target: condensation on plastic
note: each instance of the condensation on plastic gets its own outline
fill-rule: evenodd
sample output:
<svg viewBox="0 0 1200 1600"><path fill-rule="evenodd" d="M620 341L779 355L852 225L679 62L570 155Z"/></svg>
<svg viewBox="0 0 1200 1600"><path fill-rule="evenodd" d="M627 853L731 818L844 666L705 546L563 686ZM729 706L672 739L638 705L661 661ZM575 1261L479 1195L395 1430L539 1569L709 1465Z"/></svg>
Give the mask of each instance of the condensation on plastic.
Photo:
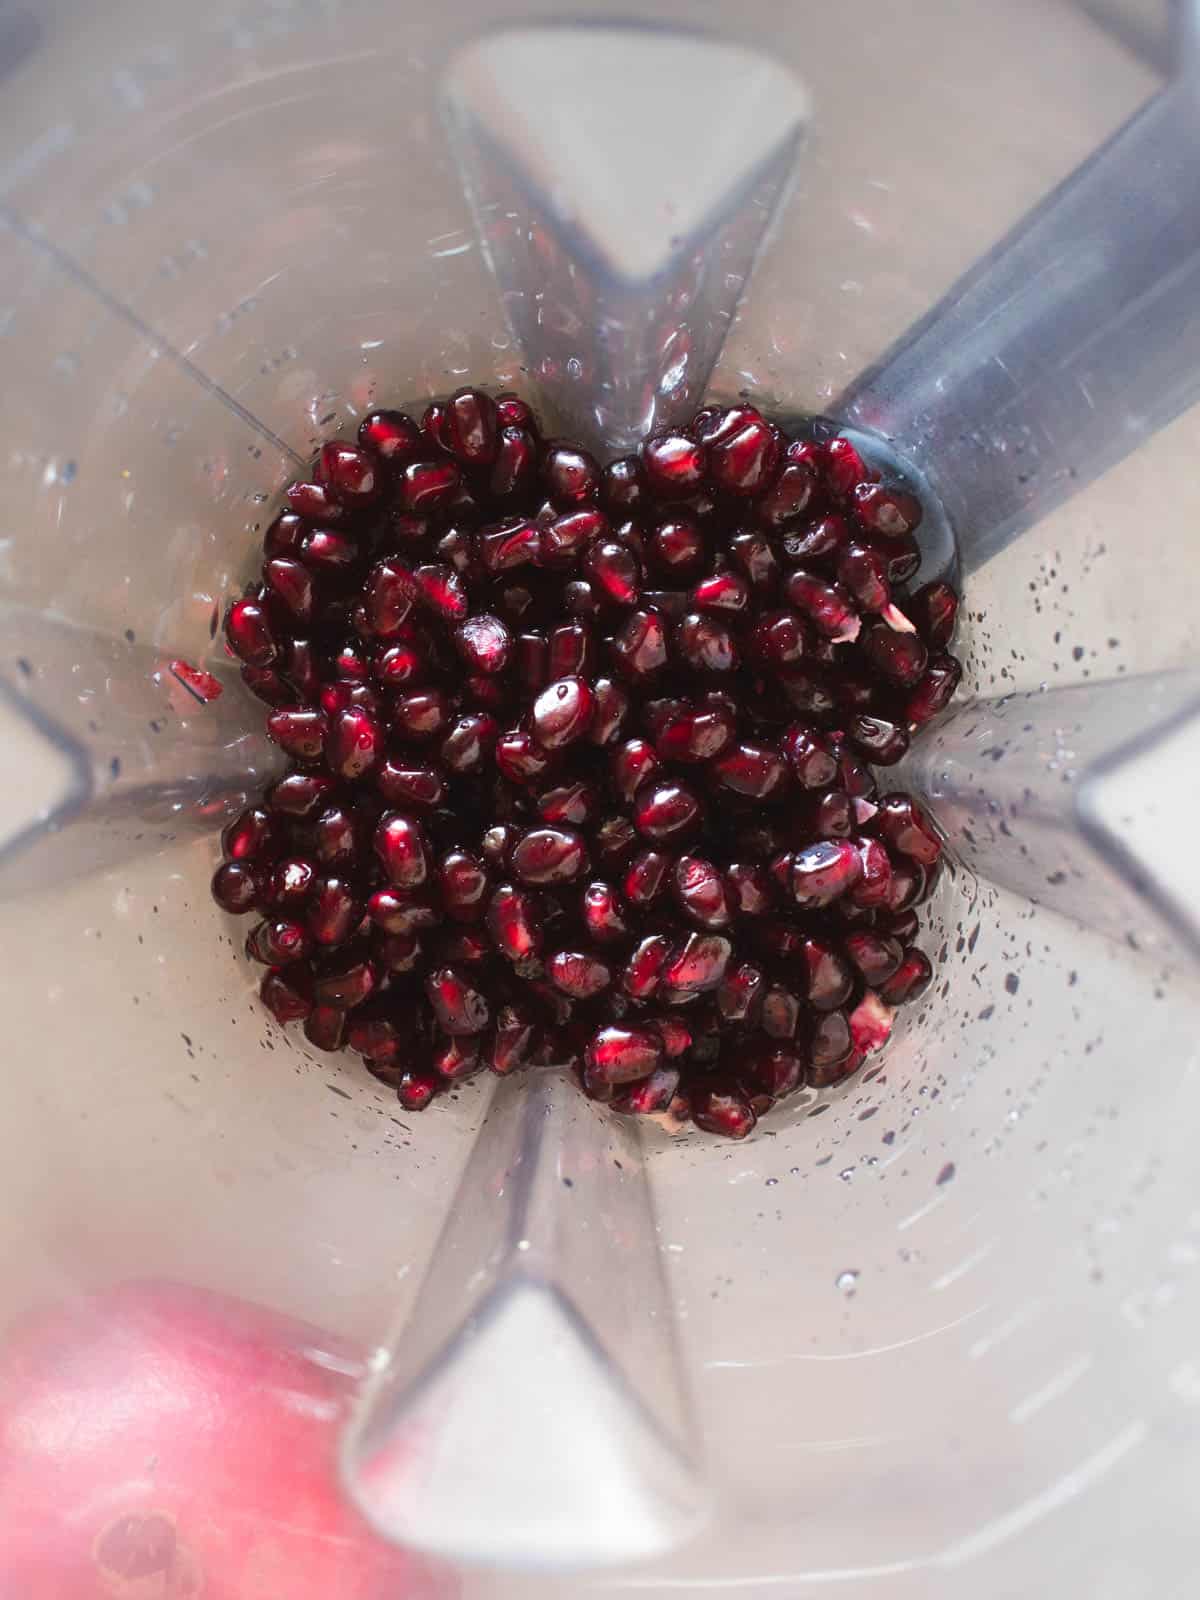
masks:
<svg viewBox="0 0 1200 1600"><path fill-rule="evenodd" d="M173 659L224 672L210 618L249 570L247 549L287 471L379 397L409 400L470 379L527 387L522 361L484 265L435 100L443 65L492 9L410 17L382 4L249 4L227 12L132 4L106 12L48 3L2 58L0 305L5 456L2 677L30 751L4 799L4 833L62 824L0 922L7 1015L5 1310L138 1276L170 1277L258 1300L373 1348L416 1295L485 1108L475 1084L414 1120L348 1060L315 1057L262 1018L234 928L207 900L213 836L264 751L234 746L258 725L232 674L214 705L176 698ZM646 1144L656 1228L715 1497L706 1528L674 1554L571 1581L463 1572L463 1596L819 1593L906 1600L1014 1593L1040 1583L1114 1600L1179 1593L1194 1569L1193 1483L1200 1451L1200 1203L1195 1176L1197 986L1185 953L1106 935L1087 904L1036 896L1014 870L1023 844L974 814L971 778L940 812L959 866L932 908L938 989L907 1018L880 1066L822 1107L783 1113L743 1147L652 1134ZM738 8L737 40L791 69L812 99L804 155L713 374L717 393L748 389L782 411L839 413L838 397L1162 86L1150 69L1084 12L1065 4L939 5L788 15L764 2ZM1103 687L1194 665L1200 580L1190 532L1200 515L1195 412L1185 409L995 552L967 578L963 705L913 764L929 781L980 707L1079 691L1103 708ZM1095 885L1108 911L1113 872L1166 941L1131 867L1157 846L1164 881L1185 844L1177 793L1195 791L1196 749L1178 715L1133 743L1098 710L1102 776L1124 782L1091 837L1117 840ZM1158 839L1139 808L1139 773L1171 806ZM701 123L684 84L663 86L664 106ZM946 493L969 540L970 482ZM82 829L93 872L60 868ZM685 20L729 27L728 11L698 5Z"/></svg>

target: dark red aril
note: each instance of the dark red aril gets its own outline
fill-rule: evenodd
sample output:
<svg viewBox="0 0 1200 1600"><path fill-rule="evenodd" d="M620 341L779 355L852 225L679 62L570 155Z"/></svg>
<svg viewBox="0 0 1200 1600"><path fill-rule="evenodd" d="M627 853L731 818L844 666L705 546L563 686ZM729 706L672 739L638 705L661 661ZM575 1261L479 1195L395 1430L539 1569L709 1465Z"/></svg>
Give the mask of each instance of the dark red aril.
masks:
<svg viewBox="0 0 1200 1600"><path fill-rule="evenodd" d="M762 802L771 802L782 798L788 788L788 765L777 751L765 745L741 742L712 762L708 770L717 788L745 799Z"/></svg>
<svg viewBox="0 0 1200 1600"><path fill-rule="evenodd" d="M860 524L869 534L887 539L897 539L913 533L922 521L922 509L919 501L914 495L898 487L869 483L859 483L854 489L852 502L854 514Z"/></svg>
<svg viewBox="0 0 1200 1600"><path fill-rule="evenodd" d="M700 489L707 475L707 450L683 432L666 431L646 440L641 447L641 458L648 485L652 493L662 499L683 499Z"/></svg>
<svg viewBox="0 0 1200 1600"><path fill-rule="evenodd" d="M854 1046L847 1017L841 1010L834 1010L821 1015L816 1019L809 1044L810 1062L807 1075L809 1083L815 1086L823 1086L837 1081L841 1074L836 1071L849 1057Z"/></svg>
<svg viewBox="0 0 1200 1600"><path fill-rule="evenodd" d="M661 1066L663 1054L661 1038L656 1032L648 1028L608 1026L596 1033L585 1049L585 1064L589 1073L600 1082L608 1085L629 1083L645 1078Z"/></svg>
<svg viewBox="0 0 1200 1600"><path fill-rule="evenodd" d="M633 857L625 871L622 883L622 891L626 902L641 909L650 906L656 899L665 886L666 873L670 864L670 858L663 853L652 850L643 850Z"/></svg>
<svg viewBox="0 0 1200 1600"><path fill-rule="evenodd" d="M771 909L775 902L770 880L763 868L754 863L734 861L725 868L724 877L736 912L745 917L756 917L764 915Z"/></svg>
<svg viewBox="0 0 1200 1600"><path fill-rule="evenodd" d="M365 958L361 949L347 949L332 957L326 958L313 980L313 995L318 1005L327 1005L349 1010L363 1003L375 990L379 976L370 960Z"/></svg>
<svg viewBox="0 0 1200 1600"><path fill-rule="evenodd" d="M407 1112L417 1112L425 1110L431 1102L444 1088L445 1080L431 1067L411 1067L404 1071L397 1084L397 1094L401 1107Z"/></svg>
<svg viewBox="0 0 1200 1600"><path fill-rule="evenodd" d="M350 522L350 510L331 486L313 481L296 481L289 485L284 494L290 510L308 522L333 527Z"/></svg>
<svg viewBox="0 0 1200 1600"><path fill-rule="evenodd" d="M792 863L791 880L792 895L802 908L811 909L827 905L852 888L862 876L862 864L858 850L848 841L832 840L814 843L795 853Z"/></svg>
<svg viewBox="0 0 1200 1600"><path fill-rule="evenodd" d="M584 893L582 904L583 921L589 935L597 944L606 945L624 942L630 937L630 930L624 916L619 896L613 885L603 882L594 882L588 886Z"/></svg>
<svg viewBox="0 0 1200 1600"><path fill-rule="evenodd" d="M660 522L651 536L650 551L652 557L671 579L684 580L700 569L707 555L707 545L697 525L691 518L681 516Z"/></svg>
<svg viewBox="0 0 1200 1600"><path fill-rule="evenodd" d="M942 850L941 842L925 813L911 797L902 793L892 793L879 798L876 812L870 823L871 828L896 851L911 858L926 868L933 867L938 861Z"/></svg>
<svg viewBox="0 0 1200 1600"><path fill-rule="evenodd" d="M246 598L233 602L226 617L225 636L230 648L240 661L251 667L268 667L275 661L278 654L278 646L266 607L256 599Z"/></svg>
<svg viewBox="0 0 1200 1600"><path fill-rule="evenodd" d="M780 542L781 552L787 565L804 567L814 562L824 561L828 564L849 543L851 530L845 519L835 513L815 519L785 534Z"/></svg>
<svg viewBox="0 0 1200 1600"><path fill-rule="evenodd" d="M425 991L437 1022L444 1032L452 1036L473 1035L484 1032L490 1021L490 1008L484 995L464 973L451 966L444 966L433 970L425 980Z"/></svg>
<svg viewBox="0 0 1200 1600"><path fill-rule="evenodd" d="M352 781L367 777L375 770L383 756L383 735L378 721L370 712L359 706L352 706L330 717L324 744L325 759L331 771L341 778Z"/></svg>
<svg viewBox="0 0 1200 1600"><path fill-rule="evenodd" d="M591 688L582 678L571 676L550 683L538 696L533 705L530 716L531 732L543 749L556 750L581 738L587 733L594 710L594 696Z"/></svg>
<svg viewBox="0 0 1200 1600"><path fill-rule="evenodd" d="M911 688L917 684L926 669L929 654L919 634L895 630L881 621L872 625L863 632L859 640L859 647L870 666L884 677L903 687Z"/></svg>
<svg viewBox="0 0 1200 1600"><path fill-rule="evenodd" d="M601 993L612 984L612 970L606 963L595 956L579 950L562 950L555 953L547 962L547 971L550 981L565 995L574 1000L588 1000Z"/></svg>
<svg viewBox="0 0 1200 1600"><path fill-rule="evenodd" d="M524 884L538 886L556 885L574 881L588 870L589 862L587 850L582 837L572 829L542 827L528 830L513 849L510 864L514 875Z"/></svg>
<svg viewBox="0 0 1200 1600"><path fill-rule="evenodd" d="M533 482L537 466L537 442L527 429L517 426L505 426L499 433L495 456L488 479L488 490L496 500L503 501L514 498L526 492Z"/></svg>
<svg viewBox="0 0 1200 1600"><path fill-rule="evenodd" d="M755 515L762 526L773 531L781 529L806 510L816 490L818 451L808 441L796 441L787 447L779 470L764 492L755 509Z"/></svg>
<svg viewBox="0 0 1200 1600"><path fill-rule="evenodd" d="M821 463L825 484L830 494L841 500L850 499L859 484L873 482L875 475L870 472L856 446L847 438L839 436L825 442L821 450Z"/></svg>
<svg viewBox="0 0 1200 1600"><path fill-rule="evenodd" d="M853 970L835 947L823 938L809 937L802 942L802 958L807 984L806 997L810 1006L821 1013L836 1010L849 1000L854 988Z"/></svg>
<svg viewBox="0 0 1200 1600"><path fill-rule="evenodd" d="M909 736L903 723L897 723L880 716L859 714L850 719L847 730L848 736L856 751L869 762L881 766L893 765L902 759L909 747Z"/></svg>
<svg viewBox="0 0 1200 1600"><path fill-rule="evenodd" d="M803 1085L805 1073L805 1059L792 1045L784 1043L771 1043L765 1040L754 1042L738 1061L737 1074L744 1088L755 1094L777 1100L790 1094Z"/></svg>
<svg viewBox="0 0 1200 1600"><path fill-rule="evenodd" d="M630 613L615 636L611 646L614 662L623 676L635 680L650 678L665 666L668 658L666 634L661 615L656 610L638 609Z"/></svg>
<svg viewBox="0 0 1200 1600"><path fill-rule="evenodd" d="M276 917L260 923L248 935L246 948L255 959L269 966L278 967L306 958L311 952L311 939L303 923L291 917Z"/></svg>
<svg viewBox="0 0 1200 1600"><path fill-rule="evenodd" d="M385 640L396 636L418 600L420 591L412 569L396 556L378 561L370 570L366 584L364 601L368 623L374 636Z"/></svg>
<svg viewBox="0 0 1200 1600"><path fill-rule="evenodd" d="M423 516L432 514L452 501L461 486L460 470L453 460L443 458L410 460L402 468L397 479L396 504L400 511Z"/></svg>
<svg viewBox="0 0 1200 1600"><path fill-rule="evenodd" d="M506 780L516 785L527 786L540 781L553 768L555 757L532 733L523 729L510 729L499 736L494 746L496 767Z"/></svg>
<svg viewBox="0 0 1200 1600"><path fill-rule="evenodd" d="M890 891L891 875L891 864L887 851L877 839L859 838L851 842L858 856L861 870L859 878L849 891L853 903L862 909L873 909L887 904Z"/></svg>
<svg viewBox="0 0 1200 1600"><path fill-rule="evenodd" d="M235 861L254 861L275 853L281 842L279 825L268 810L257 804L244 810L223 829L221 836L221 848L226 858Z"/></svg>
<svg viewBox="0 0 1200 1600"><path fill-rule="evenodd" d="M726 937L715 934L689 934L682 942L673 946L662 971L662 984L679 995L696 994L716 989L723 978L732 950L730 942Z"/></svg>
<svg viewBox="0 0 1200 1600"><path fill-rule="evenodd" d="M444 405L439 432L439 442L464 466L475 468L487 466L496 458L498 422L496 402L478 389L464 388L455 392Z"/></svg>
<svg viewBox="0 0 1200 1600"><path fill-rule="evenodd" d="M734 534L729 541L728 548L731 559L746 578L757 595L761 597L773 590L779 574L778 559L770 543L763 534L752 530L743 530Z"/></svg>
<svg viewBox="0 0 1200 1600"><path fill-rule="evenodd" d="M419 454L422 446L421 434L416 420L399 410L378 409L367 414L360 423L357 432L358 445L392 466Z"/></svg>
<svg viewBox="0 0 1200 1600"><path fill-rule="evenodd" d="M745 1095L734 1082L721 1078L702 1080L691 1094L691 1116L697 1127L714 1135L735 1139L745 1138L754 1128L757 1118Z"/></svg>
<svg viewBox="0 0 1200 1600"><path fill-rule="evenodd" d="M281 673L270 667L257 667L244 664L240 669L242 679L249 691L264 703L275 708L295 702L297 692Z"/></svg>
<svg viewBox="0 0 1200 1600"><path fill-rule="evenodd" d="M332 794L335 788L334 780L325 774L293 772L287 774L268 788L265 798L268 809L301 820L312 817Z"/></svg>
<svg viewBox="0 0 1200 1600"><path fill-rule="evenodd" d="M732 672L738 665L739 653L733 634L729 627L715 617L698 612L691 612L684 616L677 625L673 636L674 648L684 664L696 672L707 675L722 675Z"/></svg>
<svg viewBox="0 0 1200 1600"><path fill-rule="evenodd" d="M471 853L461 849L451 849L441 856L437 864L436 874L443 905L448 916L460 922L475 922L482 919L490 890L490 880L484 864Z"/></svg>
<svg viewBox="0 0 1200 1600"><path fill-rule="evenodd" d="M257 908L262 894L262 882L259 872L250 861L231 860L224 863L218 868L211 881L211 890L213 898L222 909L234 915L241 915Z"/></svg>
<svg viewBox="0 0 1200 1600"><path fill-rule="evenodd" d="M859 636L861 620L850 595L837 584L829 582L803 569L795 569L788 576L783 587L789 603L810 620L821 635L835 642L851 641Z"/></svg>
<svg viewBox="0 0 1200 1600"><path fill-rule="evenodd" d="M541 565L569 569L593 542L607 540L610 535L610 524L605 515L593 506L558 514L539 526L537 556Z"/></svg>
<svg viewBox="0 0 1200 1600"><path fill-rule="evenodd" d="M672 887L683 914L689 921L702 928L715 930L726 927L732 919L733 911L732 897L722 874L714 864L700 857L684 855L676 862L672 878Z"/></svg>
<svg viewBox="0 0 1200 1600"><path fill-rule="evenodd" d="M451 723L453 708L446 690L436 688L416 689L397 695L391 702L389 719L392 733L402 740L422 742L444 735Z"/></svg>
<svg viewBox="0 0 1200 1600"><path fill-rule="evenodd" d="M311 619L314 609L315 589L311 570L300 561L290 556L278 556L266 561L263 570L264 583L274 599L284 606L294 620L303 624Z"/></svg>
<svg viewBox="0 0 1200 1600"><path fill-rule="evenodd" d="M644 936L629 957L621 976L621 987L630 998L637 1000L646 1000L655 992L664 966L671 949L670 939L660 934Z"/></svg>
<svg viewBox="0 0 1200 1600"><path fill-rule="evenodd" d="M810 639L804 623L798 615L789 610L764 612L754 624L749 636L749 652L753 659L770 668L795 666L809 653Z"/></svg>
<svg viewBox="0 0 1200 1600"><path fill-rule="evenodd" d="M460 716L445 735L439 748L440 760L449 771L459 775L472 774L482 770L496 746L499 735L499 725L493 715L485 711L473 711Z"/></svg>
<svg viewBox="0 0 1200 1600"><path fill-rule="evenodd" d="M537 1027L528 1009L515 1005L505 1005L500 1008L485 1047L485 1061L490 1070L499 1075L506 1075L526 1064L536 1045L538 1037Z"/></svg>
<svg viewBox="0 0 1200 1600"><path fill-rule="evenodd" d="M926 671L904 700L902 710L903 720L915 726L920 726L936 717L950 702L962 677L962 666L952 655L939 654L930 658Z"/></svg>
<svg viewBox="0 0 1200 1600"><path fill-rule="evenodd" d="M593 685L593 712L587 736L592 745L605 747L614 743L621 735L630 710L630 699L625 689L610 678L598 678Z"/></svg>
<svg viewBox="0 0 1200 1600"><path fill-rule="evenodd" d="M708 445L708 471L714 485L727 493L746 498L754 497L768 488L776 489L778 481L772 482L780 457L780 444L776 433L764 419L750 408L732 408L721 427L709 431L705 441Z"/></svg>
<svg viewBox="0 0 1200 1600"><path fill-rule="evenodd" d="M317 881L317 871L313 862L306 857L290 856L279 859L271 869L266 881L265 898L272 908L280 914L299 916Z"/></svg>
<svg viewBox="0 0 1200 1600"><path fill-rule="evenodd" d="M735 571L723 570L700 580L692 589L691 602L698 610L719 613L739 614L747 610L750 600L750 587L745 577Z"/></svg>
<svg viewBox="0 0 1200 1600"><path fill-rule="evenodd" d="M306 913L306 925L317 945L331 947L344 943L355 932L362 920L364 909L352 883L342 876L331 874L316 880Z"/></svg>
<svg viewBox="0 0 1200 1600"><path fill-rule="evenodd" d="M693 831L701 815L700 802L687 786L669 779L651 778L637 790L633 804L633 822L642 836L654 844L683 837Z"/></svg>
<svg viewBox="0 0 1200 1600"><path fill-rule="evenodd" d="M302 1021L310 1015L313 1009L311 993L311 977L295 964L278 971L269 971L263 977L259 990L260 999L280 1024L285 1024L292 1021Z"/></svg>
<svg viewBox="0 0 1200 1600"><path fill-rule="evenodd" d="M398 812L388 812L381 818L375 832L374 848L389 882L398 887L408 889L421 887L429 877L429 863L426 839L420 823L415 819Z"/></svg>
<svg viewBox="0 0 1200 1600"><path fill-rule="evenodd" d="M536 955L541 950L543 938L541 914L536 900L525 891L511 884L501 884L494 892L488 905L486 916L487 928L498 951L510 961L519 962Z"/></svg>
<svg viewBox="0 0 1200 1600"><path fill-rule="evenodd" d="M640 1081L629 1084L613 1094L610 1104L612 1110L622 1114L639 1115L651 1115L664 1113L670 1109L679 1087L681 1074L677 1068L663 1066L657 1069Z"/></svg>
<svg viewBox="0 0 1200 1600"><path fill-rule="evenodd" d="M597 499L601 480L600 468L593 457L587 452L566 441L553 440L546 443L541 464L541 476L547 492L557 507L567 510L593 502Z"/></svg>
<svg viewBox="0 0 1200 1600"><path fill-rule="evenodd" d="M454 641L458 652L471 671L490 675L502 672L508 663L513 644L511 633L500 619L485 612L470 617L454 630Z"/></svg>
<svg viewBox="0 0 1200 1600"><path fill-rule="evenodd" d="M842 940L843 949L868 985L873 988L878 988L897 971L903 958L903 947L893 938L864 929L850 932Z"/></svg>
<svg viewBox="0 0 1200 1600"><path fill-rule="evenodd" d="M479 553L482 564L487 572L495 575L528 565L538 560L540 537L537 527L526 518L511 517L483 529L479 536Z"/></svg>
<svg viewBox="0 0 1200 1600"><path fill-rule="evenodd" d="M329 490L338 501L352 511L372 505L382 492L383 484L377 460L373 453L358 446L335 440L323 445L319 454L315 476L317 482Z"/></svg>
<svg viewBox="0 0 1200 1600"><path fill-rule="evenodd" d="M425 811L441 805L447 794L446 779L434 763L420 763L401 757L387 758L374 773L374 785L387 804L401 809L411 806Z"/></svg>
<svg viewBox="0 0 1200 1600"><path fill-rule="evenodd" d="M836 780L838 769L837 760L820 733L806 724L794 723L785 730L781 740L781 747L798 782L804 789L824 789Z"/></svg>
<svg viewBox="0 0 1200 1600"><path fill-rule="evenodd" d="M279 514L270 525L263 539L264 554L267 559L298 555L308 528L303 519L289 510Z"/></svg>
<svg viewBox="0 0 1200 1600"><path fill-rule="evenodd" d="M944 650L953 637L959 606L958 596L948 583L937 581L925 585L913 595L907 607L907 611L930 650Z"/></svg>
<svg viewBox="0 0 1200 1600"><path fill-rule="evenodd" d="M379 888L372 893L366 903L366 915L384 932L397 935L410 934L439 925L442 914L427 896L414 890L394 888Z"/></svg>
<svg viewBox="0 0 1200 1600"><path fill-rule="evenodd" d="M345 1041L347 1022L347 1015L344 1009L328 1005L317 1005L310 1011L304 1023L303 1030L306 1038L315 1048L329 1052L336 1052L342 1049Z"/></svg>
<svg viewBox="0 0 1200 1600"><path fill-rule="evenodd" d="M905 949L900 963L889 978L877 985L880 999L889 1005L900 1005L916 999L926 990L932 980L933 972L931 963L921 950L911 946Z"/></svg>
<svg viewBox="0 0 1200 1600"><path fill-rule="evenodd" d="M639 457L627 456L610 462L602 471L601 498L606 507L619 514L630 514L638 511L646 505L649 496L645 476Z"/></svg>

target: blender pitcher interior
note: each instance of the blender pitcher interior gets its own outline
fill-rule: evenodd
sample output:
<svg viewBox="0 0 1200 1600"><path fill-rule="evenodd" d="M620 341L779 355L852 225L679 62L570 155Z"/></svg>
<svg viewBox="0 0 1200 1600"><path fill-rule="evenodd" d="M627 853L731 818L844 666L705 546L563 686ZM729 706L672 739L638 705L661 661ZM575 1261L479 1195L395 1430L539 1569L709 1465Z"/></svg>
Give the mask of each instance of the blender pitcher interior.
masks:
<svg viewBox="0 0 1200 1600"><path fill-rule="evenodd" d="M708 1512L677 1548L562 1577L463 1565L450 1592L490 1600L541 1593L952 1596L968 1583L990 1597L1043 1581L1103 1600L1182 1595L1196 1569L1191 1483L1200 1457L1200 1199L1194 1174L1197 869L1186 848L1197 753L1196 373L1178 294L1193 259L1188 177L1200 159L1185 36L1168 34L1166 8L1024 0L787 10L756 0L737 9L652 3L633 24L615 8L533 4L514 23L555 25L569 93L599 129L621 82L590 61L581 24L613 26L632 63L643 24L715 38L770 64L762 121L791 83L804 119L765 237L742 239L719 337L696 337L691 375L651 394L653 415L748 391L767 411L845 422L940 500L962 564L964 681L953 709L917 742L902 774L942 824L953 860L921 932L936 983L871 1068L836 1093L783 1108L744 1145L640 1134L653 1208L642 1248L659 1258L703 1460ZM209 900L217 831L278 762L220 641L218 618L246 578L280 487L375 403L409 404L468 382L518 391L603 438L619 428L586 366L545 364L479 219L481 174L456 146L443 99L458 51L508 20L492 7L260 0L209 10L129 1L106 11L56 0L0 13L0 347L6 354L0 711L10 779L0 803L0 929L10 1022L3 1148L5 1318L135 1279L172 1280L256 1302L372 1352L414 1305L488 1106L477 1079L416 1120L348 1057L315 1057L259 1007L237 929ZM704 159L706 118L734 130L761 108L698 98L688 81L629 67L627 116L679 164ZM619 143L630 195L654 193L656 150ZM580 186L607 152L572 128ZM1048 307L1075 342L1051 353L1039 332ZM501 100L518 102L530 58L516 51ZM598 1256L592 1294L618 1269Z"/></svg>

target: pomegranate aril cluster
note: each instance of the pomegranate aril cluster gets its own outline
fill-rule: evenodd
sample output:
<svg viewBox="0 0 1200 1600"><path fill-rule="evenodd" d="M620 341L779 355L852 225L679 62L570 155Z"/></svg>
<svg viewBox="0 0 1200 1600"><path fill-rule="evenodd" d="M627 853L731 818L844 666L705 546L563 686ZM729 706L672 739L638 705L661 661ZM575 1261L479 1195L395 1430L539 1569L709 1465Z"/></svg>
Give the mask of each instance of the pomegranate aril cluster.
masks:
<svg viewBox="0 0 1200 1600"><path fill-rule="evenodd" d="M881 791L874 771L900 760L914 731L948 704L961 670L949 653L958 599L944 582L912 591L921 505L905 487L880 481L847 438L790 439L750 405L710 409L605 467L572 442L545 438L523 400L463 389L416 418L383 409L363 419L356 443L330 441L266 533L261 580L229 608L225 637L291 766L226 831L212 893L226 911L256 916L245 949L264 967L262 1002L322 1050L352 1049L414 1111L474 1072L570 1065L588 1095L625 1114L659 1114L737 1139L787 1094L843 1080L888 1039L894 1009L925 992L933 970L916 943L917 911L938 878L941 842L911 797Z"/></svg>

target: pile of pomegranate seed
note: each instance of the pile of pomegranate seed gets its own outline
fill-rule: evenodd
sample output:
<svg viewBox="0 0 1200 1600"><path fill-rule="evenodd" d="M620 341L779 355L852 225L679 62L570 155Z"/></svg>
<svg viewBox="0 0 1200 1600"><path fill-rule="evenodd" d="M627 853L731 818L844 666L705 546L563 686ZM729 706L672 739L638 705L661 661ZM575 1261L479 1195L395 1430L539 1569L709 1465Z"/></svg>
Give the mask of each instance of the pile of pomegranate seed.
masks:
<svg viewBox="0 0 1200 1600"><path fill-rule="evenodd" d="M655 1113L739 1139L778 1098L846 1078L889 1036L894 1008L924 992L933 970L913 938L939 869L941 842L910 796L879 793L872 766L891 766L955 691L961 667L949 653L958 596L941 581L912 592L921 504L905 487L881 482L846 437L790 440L750 405L708 409L604 468L574 443L544 438L524 401L467 389L429 406L419 424L401 411L373 411L353 444L329 442L265 535L262 578L229 608L225 637L291 766L226 830L212 894L226 911L259 915L245 948L267 968L260 996L279 1022L300 1021L312 1046L356 1051L410 1112L482 1068L504 1075L533 1063L571 1065L587 1094L623 1113Z"/></svg>

